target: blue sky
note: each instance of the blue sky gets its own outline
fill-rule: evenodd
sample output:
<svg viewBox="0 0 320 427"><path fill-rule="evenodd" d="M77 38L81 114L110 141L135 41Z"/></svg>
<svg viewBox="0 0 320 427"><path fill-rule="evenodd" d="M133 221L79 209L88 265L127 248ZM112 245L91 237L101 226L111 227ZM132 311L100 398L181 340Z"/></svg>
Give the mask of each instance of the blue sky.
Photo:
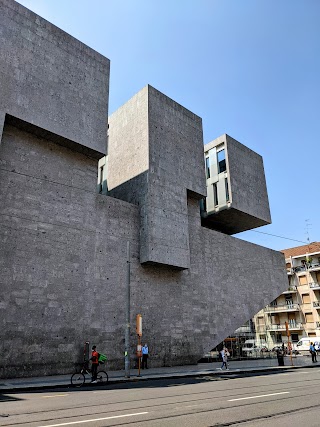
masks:
<svg viewBox="0 0 320 427"><path fill-rule="evenodd" d="M306 242L308 229L310 241L320 241L319 153L320 115L320 1L316 0L191 0L20 0L19 2L107 57L111 60L110 98L109 113L113 112L148 83L203 118L205 144L225 132L263 156L273 224L240 234L237 237L278 250L304 244L261 233L266 233Z"/></svg>

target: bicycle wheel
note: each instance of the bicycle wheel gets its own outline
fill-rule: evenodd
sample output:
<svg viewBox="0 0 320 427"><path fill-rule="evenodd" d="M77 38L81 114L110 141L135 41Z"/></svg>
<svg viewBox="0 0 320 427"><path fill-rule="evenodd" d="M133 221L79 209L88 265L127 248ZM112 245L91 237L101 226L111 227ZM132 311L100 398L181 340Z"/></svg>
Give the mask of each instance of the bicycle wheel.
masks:
<svg viewBox="0 0 320 427"><path fill-rule="evenodd" d="M71 376L71 384L74 386L78 387L82 386L85 382L85 375L82 373L76 373Z"/></svg>
<svg viewBox="0 0 320 427"><path fill-rule="evenodd" d="M103 371L98 371L97 376L97 382L100 383L107 383L108 381L108 376L107 372Z"/></svg>

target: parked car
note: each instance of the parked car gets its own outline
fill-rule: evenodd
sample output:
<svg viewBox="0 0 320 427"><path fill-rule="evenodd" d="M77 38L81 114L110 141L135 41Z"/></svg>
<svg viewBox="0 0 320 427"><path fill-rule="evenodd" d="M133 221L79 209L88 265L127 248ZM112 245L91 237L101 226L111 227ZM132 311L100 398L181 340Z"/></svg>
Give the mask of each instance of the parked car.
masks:
<svg viewBox="0 0 320 427"><path fill-rule="evenodd" d="M219 351L216 351L216 349L213 349L203 355L203 357L197 362L201 363L205 363L219 361L220 357Z"/></svg>

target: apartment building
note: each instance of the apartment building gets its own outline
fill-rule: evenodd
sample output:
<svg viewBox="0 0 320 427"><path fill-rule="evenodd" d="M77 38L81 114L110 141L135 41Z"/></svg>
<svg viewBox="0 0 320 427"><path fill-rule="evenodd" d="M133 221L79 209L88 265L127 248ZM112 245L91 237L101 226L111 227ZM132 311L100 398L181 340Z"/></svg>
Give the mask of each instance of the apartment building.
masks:
<svg viewBox="0 0 320 427"><path fill-rule="evenodd" d="M285 256L288 279L288 289L279 296L255 315L253 319L255 326L257 341L267 341L270 347L277 344L288 341L286 326L287 321L290 339L293 343L304 337L320 337L320 242L314 242L307 245L286 249L281 251Z"/></svg>

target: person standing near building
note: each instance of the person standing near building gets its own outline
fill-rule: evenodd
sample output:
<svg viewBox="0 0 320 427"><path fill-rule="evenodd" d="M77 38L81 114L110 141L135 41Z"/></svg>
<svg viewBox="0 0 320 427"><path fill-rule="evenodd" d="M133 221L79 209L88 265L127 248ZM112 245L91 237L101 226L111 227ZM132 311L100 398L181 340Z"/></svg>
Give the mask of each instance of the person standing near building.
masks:
<svg viewBox="0 0 320 427"><path fill-rule="evenodd" d="M316 350L314 345L312 341L310 344L310 345L309 349L312 357L312 362L315 363L317 362L316 354Z"/></svg>
<svg viewBox="0 0 320 427"><path fill-rule="evenodd" d="M228 368L227 362L228 360L228 356L230 355L227 348L225 347L221 350L220 355L221 353L222 363L220 370L222 370L225 365L226 370L230 370Z"/></svg>
<svg viewBox="0 0 320 427"><path fill-rule="evenodd" d="M148 369L147 363L148 357L148 347L146 343L142 348L142 364L141 368L143 369L145 369L143 368Z"/></svg>
<svg viewBox="0 0 320 427"><path fill-rule="evenodd" d="M92 355L90 359L92 364L92 369L91 367L92 375L92 383L97 383L97 373L99 362L99 354L96 350L96 346L94 345L92 348Z"/></svg>

